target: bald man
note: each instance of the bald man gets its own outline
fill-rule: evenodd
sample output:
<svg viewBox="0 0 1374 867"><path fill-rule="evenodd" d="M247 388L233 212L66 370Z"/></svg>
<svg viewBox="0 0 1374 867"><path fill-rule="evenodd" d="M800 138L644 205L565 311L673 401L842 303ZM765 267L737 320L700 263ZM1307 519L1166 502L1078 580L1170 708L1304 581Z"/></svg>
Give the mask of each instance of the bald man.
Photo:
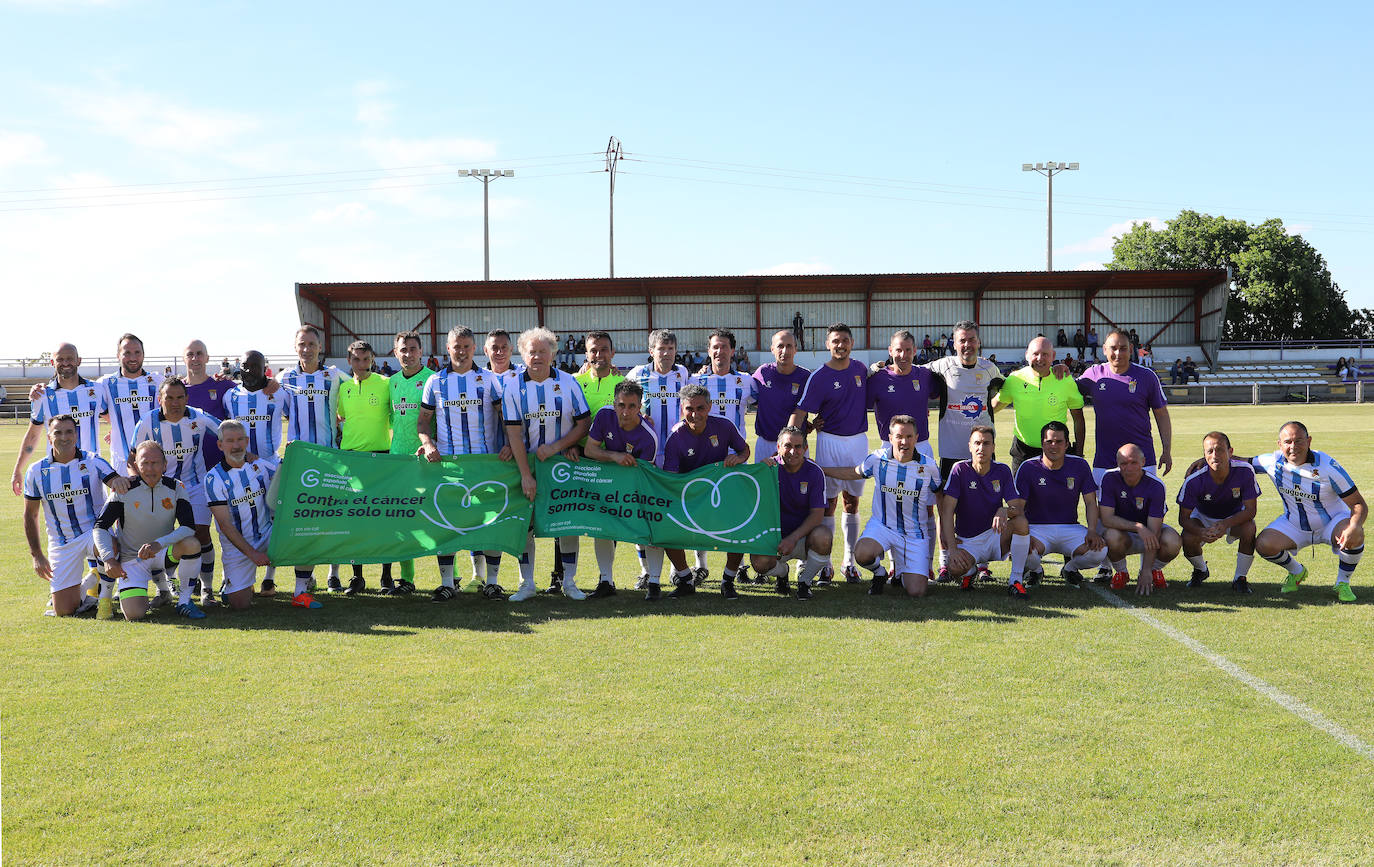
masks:
<svg viewBox="0 0 1374 867"><path fill-rule="evenodd" d="M1145 472L1145 454L1139 446L1128 442L1117 451L1117 468L1104 473L1099 492L1099 517L1113 573L1110 583L1113 589L1125 589L1129 580L1126 557L1139 553L1141 560L1136 586L1137 595L1148 595L1154 590L1167 587L1162 567L1177 556L1182 546L1181 536L1163 521L1169 505L1163 482Z"/></svg>
<svg viewBox="0 0 1374 867"><path fill-rule="evenodd" d="M1085 433L1084 400L1073 378L1054 376L1055 349L1047 338L1037 337L1029 343L1025 355L1027 366L1012 372L1003 383L992 404L993 413L1010 404L1015 410L1014 438L1009 452L1014 474L1026 459L1041 456L1040 437L1044 425L1054 420L1067 425L1070 415L1072 419L1073 437L1069 453L1081 456Z"/></svg>
<svg viewBox="0 0 1374 867"><path fill-rule="evenodd" d="M100 454L99 416L107 412L107 394L100 384L82 378L78 370L82 360L75 345L63 342L53 352L50 360L55 375L44 384L36 385L31 392L31 422L19 449L12 477L12 491L17 496L22 493L22 478L24 470L35 458L34 451L43 438L47 421L59 415L69 415L75 420L77 428L77 449L92 455Z"/></svg>

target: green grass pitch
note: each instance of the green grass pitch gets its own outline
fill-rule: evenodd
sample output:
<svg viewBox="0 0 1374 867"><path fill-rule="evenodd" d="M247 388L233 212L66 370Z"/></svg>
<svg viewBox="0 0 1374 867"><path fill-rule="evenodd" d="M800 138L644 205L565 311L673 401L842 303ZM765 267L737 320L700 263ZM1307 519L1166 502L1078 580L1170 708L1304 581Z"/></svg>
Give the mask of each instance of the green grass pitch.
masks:
<svg viewBox="0 0 1374 867"><path fill-rule="evenodd" d="M732 604L711 593L651 606L632 590L635 555L621 547L616 598L581 603L544 598L522 605L488 603L469 593L443 607L427 600L438 570L423 561L415 597L322 597L322 611L294 611L283 597L191 625L164 610L141 624L41 617L47 587L32 574L21 528L22 500L6 498L0 588L3 851L6 864L440 864L1339 863L1374 863L1374 763L1088 589L1072 592L1051 576L1025 603L1006 598L1001 582L966 593L941 585L920 601L840 585L803 604L751 586ZM1229 593L1234 548L1209 547L1214 581L1188 592L1186 562L1170 567L1168 590L1132 603L1369 743L1374 743L1374 561L1356 571L1357 605L1335 603L1331 552L1303 552L1313 576L1294 598L1279 596L1281 570L1257 559L1250 598ZM1206 429L1224 428L1242 455L1272 449L1278 424L1296 415L1359 481L1374 491L1374 407L1175 407L1176 468L1166 479L1172 496ZM22 427L0 427L0 461L11 467ZM1277 514L1277 499L1264 481L1260 522ZM580 584L588 589L596 565L584 541ZM501 583L514 588L514 560L505 559ZM538 580L547 583L549 552L541 547Z"/></svg>

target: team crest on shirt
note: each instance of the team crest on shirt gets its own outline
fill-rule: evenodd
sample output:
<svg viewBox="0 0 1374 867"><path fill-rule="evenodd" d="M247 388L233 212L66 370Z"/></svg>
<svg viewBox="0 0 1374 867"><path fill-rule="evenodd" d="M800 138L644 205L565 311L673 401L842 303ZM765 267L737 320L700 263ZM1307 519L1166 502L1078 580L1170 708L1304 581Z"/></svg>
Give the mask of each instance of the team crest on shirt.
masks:
<svg viewBox="0 0 1374 867"><path fill-rule="evenodd" d="M856 374L854 378L855 379L855 383L857 387L862 387L863 384L861 375Z"/></svg>
<svg viewBox="0 0 1374 867"><path fill-rule="evenodd" d="M799 393L800 389L800 384L793 382L791 388L792 394L795 395Z"/></svg>
<svg viewBox="0 0 1374 867"><path fill-rule="evenodd" d="M552 392L556 394L561 393L561 385L556 383L555 383L553 387Z"/></svg>
<svg viewBox="0 0 1374 867"><path fill-rule="evenodd" d="M625 446L625 452L628 454L632 454L634 450L634 444L627 442Z"/></svg>
<svg viewBox="0 0 1374 867"><path fill-rule="evenodd" d="M190 426L190 430L194 431L198 430L198 422L193 421Z"/></svg>
<svg viewBox="0 0 1374 867"><path fill-rule="evenodd" d="M87 468L86 464L83 463L79 465L79 471L84 472L88 469Z"/></svg>
<svg viewBox="0 0 1374 867"><path fill-rule="evenodd" d="M1132 394L1136 393L1136 388L1137 384L1135 380L1132 379L1128 381L1128 392Z"/></svg>
<svg viewBox="0 0 1374 867"><path fill-rule="evenodd" d="M763 385L767 388L771 389L773 384L771 380L763 379L765 380L761 380Z"/></svg>
<svg viewBox="0 0 1374 867"><path fill-rule="evenodd" d="M162 503L163 508L169 510L173 508L173 501L169 498L163 498Z"/></svg>
<svg viewBox="0 0 1374 867"><path fill-rule="evenodd" d="M718 435L709 435L709 441L713 447L718 447Z"/></svg>
<svg viewBox="0 0 1374 867"><path fill-rule="evenodd" d="M914 390L919 392L921 389L921 385L919 380L913 380L912 383Z"/></svg>
<svg viewBox="0 0 1374 867"><path fill-rule="evenodd" d="M146 378L147 383L151 385L153 382L153 378L151 375L147 375Z"/></svg>
<svg viewBox="0 0 1374 867"><path fill-rule="evenodd" d="M1231 490L1231 494L1233 498L1239 499L1241 495L1241 489L1238 487L1233 487ZM1211 495L1208 495L1209 500Z"/></svg>
<svg viewBox="0 0 1374 867"><path fill-rule="evenodd" d="M1145 504L1144 497L1138 495L1135 499L1135 503L1136 509L1144 509Z"/></svg>
<svg viewBox="0 0 1374 867"><path fill-rule="evenodd" d="M1000 493L1000 480L994 478L991 482L992 489L996 493Z"/></svg>
<svg viewBox="0 0 1374 867"><path fill-rule="evenodd" d="M1209 493L1203 496L1203 500L1208 501L1212 501L1212 495ZM1233 489L1233 496L1238 496L1239 489Z"/></svg>
<svg viewBox="0 0 1374 867"><path fill-rule="evenodd" d="M95 391L92 387L91 389L88 389L88 396L90 397L94 397L95 395Z"/></svg>
<svg viewBox="0 0 1374 867"><path fill-rule="evenodd" d="M807 494L809 485L809 483L805 481L799 482L799 492L803 495Z"/></svg>
<svg viewBox="0 0 1374 867"><path fill-rule="evenodd" d="M1067 479L1067 486L1069 490L1075 489L1076 479L1072 477Z"/></svg>
<svg viewBox="0 0 1374 867"><path fill-rule="evenodd" d="M209 393L212 400L218 399L219 391L211 389Z"/></svg>

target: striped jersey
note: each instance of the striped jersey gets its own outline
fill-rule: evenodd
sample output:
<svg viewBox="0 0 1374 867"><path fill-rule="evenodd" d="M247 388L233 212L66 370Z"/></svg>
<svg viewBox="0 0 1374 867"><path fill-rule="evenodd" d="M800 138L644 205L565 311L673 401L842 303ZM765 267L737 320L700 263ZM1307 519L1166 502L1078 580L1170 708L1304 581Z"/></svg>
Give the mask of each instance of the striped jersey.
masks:
<svg viewBox="0 0 1374 867"><path fill-rule="evenodd" d="M653 428L658 440L660 452L657 459L661 463L663 446L674 427L681 419L681 402L678 394L683 386L689 383L691 379L685 367L677 364L667 374L659 373L652 364L644 364L632 368L625 378L637 382L643 390L642 412Z"/></svg>
<svg viewBox="0 0 1374 867"><path fill-rule="evenodd" d="M498 385L503 395L512 382L516 381L525 368L523 364L515 364L499 374L492 371L489 365L483 369L496 376ZM497 453L508 444L504 423L498 421L496 443L492 451Z"/></svg>
<svg viewBox="0 0 1374 867"><path fill-rule="evenodd" d="M502 383L503 377L488 370L474 367L465 373L455 372L450 365L437 372L425 382L420 405L433 413L436 444L442 455L493 454L499 452L505 440L500 435L501 421Z"/></svg>
<svg viewBox="0 0 1374 867"><path fill-rule="evenodd" d="M284 386L276 393L268 395L261 391L250 391L240 384L233 387L224 397L224 405L228 417L244 424L249 435L249 451L262 458L275 459L281 442L283 409L288 389ZM278 399L278 393L283 394L283 399Z"/></svg>
<svg viewBox="0 0 1374 867"><path fill-rule="evenodd" d="M1316 531L1331 522L1334 516L1344 516L1350 507L1341 499L1357 489L1354 481L1341 465L1323 451L1309 450L1308 461L1301 465L1292 465L1280 451L1251 458L1251 463L1255 471L1269 476L1283 503L1285 519L1306 531Z"/></svg>
<svg viewBox="0 0 1374 867"><path fill-rule="evenodd" d="M887 528L899 533L912 535L916 538L925 538L926 507L934 505L936 492L941 485L938 464L917 450L912 460L904 463L897 461L884 449L869 454L855 470L865 478L875 479L871 514Z"/></svg>
<svg viewBox="0 0 1374 867"><path fill-rule="evenodd" d="M283 387L281 394L282 412L287 421L286 442L301 441L329 448L337 448L336 431L336 413L338 389L341 382L348 379L348 375L332 365L307 374L296 367L282 373L277 379Z"/></svg>
<svg viewBox="0 0 1374 867"><path fill-rule="evenodd" d="M73 460L64 463L56 461L50 454L30 465L25 474L23 490L26 499L41 502L44 514L49 545L65 544L92 530L105 502L103 483L117 475L109 464L95 453L78 449Z"/></svg>
<svg viewBox="0 0 1374 867"><path fill-rule="evenodd" d="M188 406L181 420L174 422L167 419L162 409L156 409L141 419L133 434L132 445L147 441L157 442L162 448L167 458L166 474L190 486L201 484L205 475L204 455L201 445L207 433L213 433L217 438L219 430L219 420L207 413Z"/></svg>
<svg viewBox="0 0 1374 867"><path fill-rule="evenodd" d="M257 460L235 468L223 460L207 473L205 483L206 498L210 506L223 505L227 507L235 528L252 547L261 548L268 540L272 526L272 517L268 507L268 492L275 469L268 462Z"/></svg>
<svg viewBox="0 0 1374 867"><path fill-rule="evenodd" d="M45 424L50 418L64 414L71 415L77 422L78 448L90 454L100 454L99 416L107 411L106 392L102 384L80 378L77 386L70 389L60 387L55 376L45 384L42 396L31 402L31 422L36 425Z"/></svg>
<svg viewBox="0 0 1374 867"><path fill-rule="evenodd" d="M712 403L711 414L729 420L743 434L747 436L745 417L748 408L756 399L757 382L749 374L733 373L722 375L708 373L696 375L693 381L705 387L710 393Z"/></svg>
<svg viewBox="0 0 1374 867"><path fill-rule="evenodd" d="M590 416L589 407L579 385L572 375L560 370L553 370L543 382L532 382L526 369L506 387L503 397L502 412L505 424L521 423L527 451L534 451L540 446L553 443L570 433L576 421Z"/></svg>
<svg viewBox="0 0 1374 867"><path fill-rule="evenodd" d="M142 417L157 407L157 394L162 378L161 374L143 372L134 378L126 377L117 372L105 375L98 381L105 391L106 408L109 414L110 434L110 463L118 470L125 466L134 430Z"/></svg>

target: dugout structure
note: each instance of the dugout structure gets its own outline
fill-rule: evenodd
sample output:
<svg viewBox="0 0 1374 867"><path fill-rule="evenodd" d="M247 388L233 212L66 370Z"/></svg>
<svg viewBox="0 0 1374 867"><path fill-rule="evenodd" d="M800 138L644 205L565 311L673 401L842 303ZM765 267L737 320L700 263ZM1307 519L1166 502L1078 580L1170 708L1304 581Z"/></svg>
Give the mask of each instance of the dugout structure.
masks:
<svg viewBox="0 0 1374 867"><path fill-rule="evenodd" d="M821 348L827 323L843 321L854 330L856 349L884 349L893 330L910 328L919 343L928 332L934 340L960 319L979 322L984 347L1023 347L1039 332L1054 340L1057 330L1096 327L1102 339L1113 327L1135 328L1144 342L1158 346L1199 346L1208 364L1215 363L1231 277L1226 268L1164 271L967 272L963 273L588 278L527 280L330 283L296 283L295 294L301 322L319 328L329 357L343 356L350 341L362 338L386 355L397 331L413 329L420 333L427 353L443 357L447 329L462 323L480 334L501 327L513 334L541 324L564 338L596 329L609 331L619 352L643 351L649 330L666 327L678 333L680 349L705 349L707 333L716 326L730 329L750 352L765 351L772 332L790 327L797 312L803 315L806 349Z"/></svg>

